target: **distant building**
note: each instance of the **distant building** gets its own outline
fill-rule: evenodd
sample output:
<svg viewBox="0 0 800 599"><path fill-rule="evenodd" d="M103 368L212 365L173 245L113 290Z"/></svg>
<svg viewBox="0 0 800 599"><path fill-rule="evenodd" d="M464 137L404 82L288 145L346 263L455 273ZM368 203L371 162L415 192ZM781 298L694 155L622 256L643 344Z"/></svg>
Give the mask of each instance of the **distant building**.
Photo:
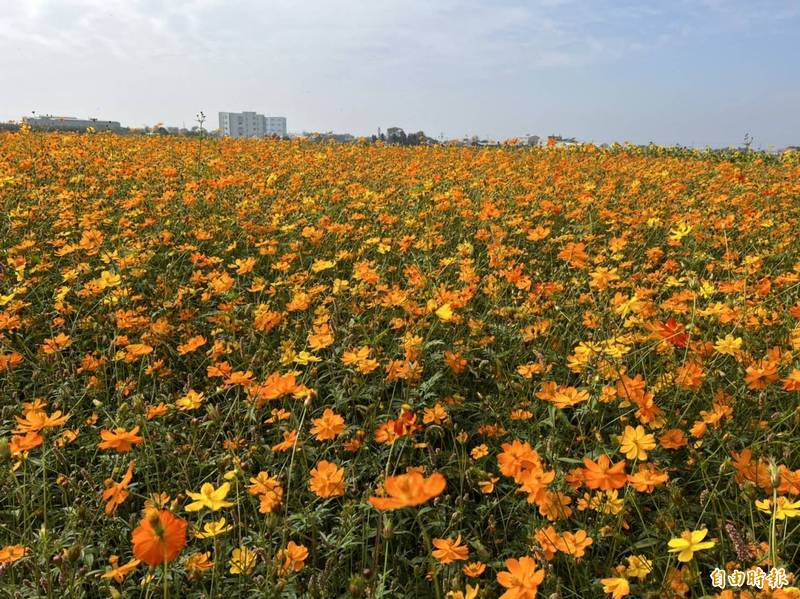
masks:
<svg viewBox="0 0 800 599"><path fill-rule="evenodd" d="M567 147L580 145L576 138L566 138L559 135L548 135L547 146L550 147Z"/></svg>
<svg viewBox="0 0 800 599"><path fill-rule="evenodd" d="M46 115L31 117L24 117L22 121L33 129L73 131L84 131L90 127L97 131L112 131L119 132L123 130L121 126L120 122L114 121L101 120L94 118L84 119L80 119L73 117Z"/></svg>
<svg viewBox="0 0 800 599"><path fill-rule="evenodd" d="M286 117L267 117L258 113L245 111L241 113L225 112L219 112L219 128L223 135L238 138L251 138L275 135L286 138L287 132Z"/></svg>
<svg viewBox="0 0 800 599"><path fill-rule="evenodd" d="M540 137L537 135L526 135L521 137L521 141L526 144L530 146L536 146L540 145Z"/></svg>

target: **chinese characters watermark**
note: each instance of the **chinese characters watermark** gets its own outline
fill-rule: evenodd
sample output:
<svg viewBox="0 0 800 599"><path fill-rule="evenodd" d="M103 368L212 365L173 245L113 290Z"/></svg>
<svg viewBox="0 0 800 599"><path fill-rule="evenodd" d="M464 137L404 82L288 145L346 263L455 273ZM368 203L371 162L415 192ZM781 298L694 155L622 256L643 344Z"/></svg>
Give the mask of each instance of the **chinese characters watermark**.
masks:
<svg viewBox="0 0 800 599"><path fill-rule="evenodd" d="M740 588L744 586L753 587L760 589L779 589L789 585L789 579L785 569L772 567L769 572L765 572L762 568L756 567L743 572L737 569L729 573L722 569L716 567L710 574L711 582L712 586L721 589L725 589L726 585L731 588Z"/></svg>

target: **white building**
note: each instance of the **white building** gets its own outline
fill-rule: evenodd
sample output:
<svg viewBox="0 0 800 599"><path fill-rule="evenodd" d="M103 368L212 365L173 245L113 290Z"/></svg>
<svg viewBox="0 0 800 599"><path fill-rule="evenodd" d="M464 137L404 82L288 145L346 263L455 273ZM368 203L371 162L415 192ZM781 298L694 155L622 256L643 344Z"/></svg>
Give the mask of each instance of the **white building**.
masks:
<svg viewBox="0 0 800 599"><path fill-rule="evenodd" d="M225 112L219 112L219 128L223 135L238 138L244 137L249 138L276 135L284 138L287 134L286 117L269 117L253 112L246 111L241 113Z"/></svg>
<svg viewBox="0 0 800 599"><path fill-rule="evenodd" d="M116 121L100 120L95 118L83 119L79 119L75 117L46 115L31 117L23 117L23 122L35 129L75 131L84 131L90 127L97 131L114 131L118 132L122 130L121 124Z"/></svg>

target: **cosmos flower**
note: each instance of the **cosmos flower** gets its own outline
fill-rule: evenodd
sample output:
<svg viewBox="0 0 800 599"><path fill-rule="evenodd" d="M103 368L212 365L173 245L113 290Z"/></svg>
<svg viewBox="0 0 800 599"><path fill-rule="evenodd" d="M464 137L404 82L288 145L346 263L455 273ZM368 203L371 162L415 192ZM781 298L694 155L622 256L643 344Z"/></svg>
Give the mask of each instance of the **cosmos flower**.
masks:
<svg viewBox="0 0 800 599"><path fill-rule="evenodd" d="M531 556L525 556L518 559L514 557L505 561L506 571L502 571L497 574L497 580L499 584L507 589L500 597L500 599L533 599L537 596L538 588L544 578L545 571L537 568L537 562Z"/></svg>
<svg viewBox="0 0 800 599"><path fill-rule="evenodd" d="M113 431L101 430L101 437L103 440L98 444L98 448L103 449L114 449L120 453L124 453L130 451L134 445L141 445L145 440L137 435L140 428L138 425L129 431L123 428L117 428Z"/></svg>
<svg viewBox="0 0 800 599"><path fill-rule="evenodd" d="M703 541L708 532L706 529L695 531L684 531L679 538L673 538L668 543L669 553L678 553L678 560L681 562L688 562L692 560L695 552L714 547L717 542L713 540L709 541Z"/></svg>
<svg viewBox="0 0 800 599"><path fill-rule="evenodd" d="M326 498L344 495L344 479L345 471L334 463L322 460L311 470L310 474L309 489L321 498Z"/></svg>
<svg viewBox="0 0 800 599"><path fill-rule="evenodd" d="M204 508L208 508L212 511L217 511L223 508L232 507L234 503L224 500L230 489L230 483L224 482L217 490L211 483L205 483L202 485L199 493L195 493L190 491L186 491L187 496L194 500L185 507L186 512L192 512L199 511Z"/></svg>
<svg viewBox="0 0 800 599"><path fill-rule="evenodd" d="M432 552L433 557L443 564L448 564L454 561L462 561L468 559L469 554L469 550L467 546L462 544L461 539L461 535L457 535L456 539L446 539L436 538L432 540L432 545L437 548Z"/></svg>
<svg viewBox="0 0 800 599"><path fill-rule="evenodd" d="M443 475L437 472L426 478L419 471L412 471L407 474L387 477L383 485L389 497L370 497L369 502L378 510L391 510L420 505L441 494L446 486L446 481Z"/></svg>
<svg viewBox="0 0 800 599"><path fill-rule="evenodd" d="M155 566L165 562L171 562L178 556L186 544L186 536L187 522L179 517L166 510L148 509L145 513L138 526L132 533L132 539L134 554L137 559L151 566Z"/></svg>

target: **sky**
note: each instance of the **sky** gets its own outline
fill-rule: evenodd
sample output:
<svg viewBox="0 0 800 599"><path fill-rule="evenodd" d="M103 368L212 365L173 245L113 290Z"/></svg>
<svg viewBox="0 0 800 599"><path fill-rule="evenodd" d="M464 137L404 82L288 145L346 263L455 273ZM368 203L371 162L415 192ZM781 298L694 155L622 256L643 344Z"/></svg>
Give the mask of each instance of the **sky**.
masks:
<svg viewBox="0 0 800 599"><path fill-rule="evenodd" d="M286 116L289 132L327 131L369 134L394 126L448 139L474 135L498 140L525 134L573 136L583 141L673 144L701 147L739 146L747 132L761 149L800 145L800 0L403 0L0 0L0 120L17 120L35 113L117 120L126 125L191 125L201 109L208 117L206 128L218 127L218 111L253 110L269 116Z"/></svg>

